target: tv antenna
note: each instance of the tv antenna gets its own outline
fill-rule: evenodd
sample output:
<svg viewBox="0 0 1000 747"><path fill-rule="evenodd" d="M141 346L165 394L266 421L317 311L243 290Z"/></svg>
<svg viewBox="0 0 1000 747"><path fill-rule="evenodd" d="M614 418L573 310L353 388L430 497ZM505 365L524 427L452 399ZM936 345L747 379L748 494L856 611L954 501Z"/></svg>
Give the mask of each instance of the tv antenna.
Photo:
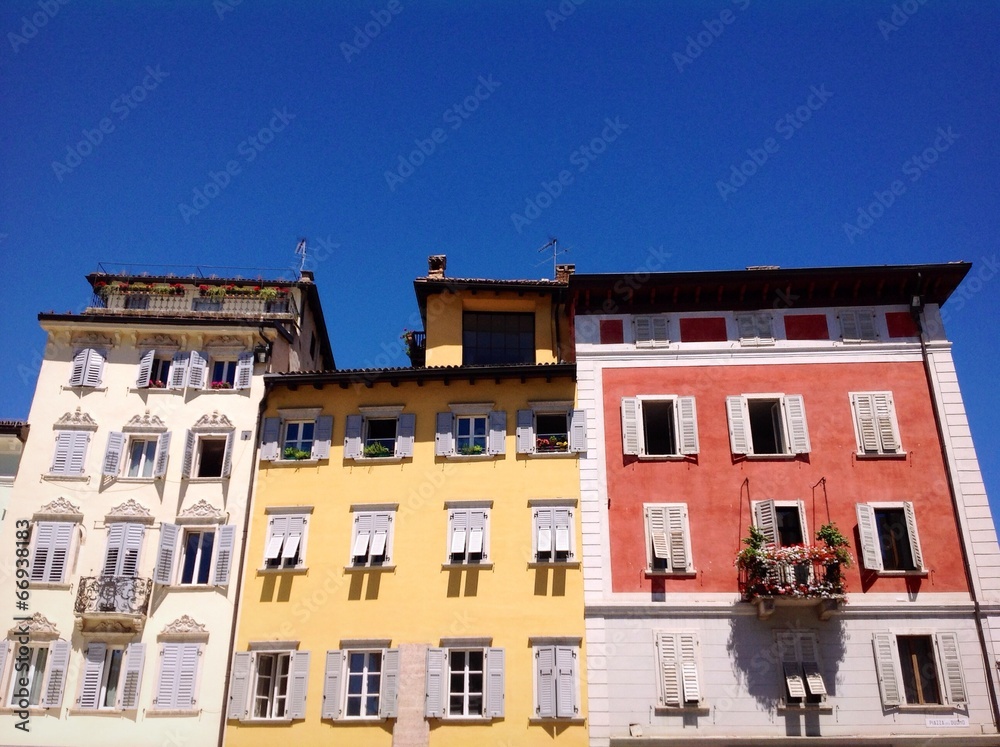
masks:
<svg viewBox="0 0 1000 747"><path fill-rule="evenodd" d="M559 256L570 251L570 247L560 248L558 244L558 239L553 237L539 249L538 254L550 250L552 251L551 259L553 270L553 279L557 274L557 260ZM535 265L536 267L549 261L547 257Z"/></svg>
<svg viewBox="0 0 1000 747"><path fill-rule="evenodd" d="M299 272L300 278L307 260L307 240L304 238L300 238L295 249L295 254L301 257L299 268Z"/></svg>

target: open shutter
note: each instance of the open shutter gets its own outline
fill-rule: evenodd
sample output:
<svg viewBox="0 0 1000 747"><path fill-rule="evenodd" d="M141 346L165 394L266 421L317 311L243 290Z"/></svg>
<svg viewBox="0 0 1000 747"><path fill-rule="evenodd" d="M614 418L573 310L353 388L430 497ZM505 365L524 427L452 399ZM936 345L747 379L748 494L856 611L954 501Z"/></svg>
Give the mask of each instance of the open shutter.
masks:
<svg viewBox="0 0 1000 747"><path fill-rule="evenodd" d="M576 715L575 692L575 675L576 653L574 647L562 646L556 646L556 667L557 671L556 694L556 717L572 717Z"/></svg>
<svg viewBox="0 0 1000 747"><path fill-rule="evenodd" d="M0 673L5 672L6 662L11 646L11 642L7 640L2 640L0 643Z"/></svg>
<svg viewBox="0 0 1000 747"><path fill-rule="evenodd" d="M692 564L688 548L687 529L688 524L687 509L686 504L673 504L665 507L666 533L669 550L669 562L671 571L680 572L689 570Z"/></svg>
<svg viewBox="0 0 1000 747"><path fill-rule="evenodd" d="M273 562L280 558L282 546L288 531L288 525L289 517L285 516L275 516L270 519L268 541L265 550L265 562Z"/></svg>
<svg viewBox="0 0 1000 747"><path fill-rule="evenodd" d="M952 705L959 706L967 704L968 700L958 642L957 634L953 632L942 632L935 635L946 698L946 702Z"/></svg>
<svg viewBox="0 0 1000 747"><path fill-rule="evenodd" d="M192 477L194 457L194 451L196 443L196 435L192 430L187 430L186 433L184 457L182 472L182 476L187 477Z"/></svg>
<svg viewBox="0 0 1000 747"><path fill-rule="evenodd" d="M483 558L486 558L485 547L485 532L487 515L485 511L477 510L468 512L469 522L468 553L471 562L473 555L479 555Z"/></svg>
<svg viewBox="0 0 1000 747"><path fill-rule="evenodd" d="M465 553L467 544L469 512L462 510L453 510L451 516L451 531L449 541L449 554L452 560L463 560Z"/></svg>
<svg viewBox="0 0 1000 747"><path fill-rule="evenodd" d="M251 652L235 652L233 660L227 714L227 719L243 719L246 714L247 699L252 657Z"/></svg>
<svg viewBox="0 0 1000 747"><path fill-rule="evenodd" d="M49 651L48 678L45 691L41 703L44 708L61 708L70 655L70 642L63 640L56 640L50 644Z"/></svg>
<svg viewBox="0 0 1000 747"><path fill-rule="evenodd" d="M425 691L425 717L430 718L441 718L444 714L444 688L446 673L446 650L441 648L428 648L426 656Z"/></svg>
<svg viewBox="0 0 1000 747"><path fill-rule="evenodd" d="M486 679L485 685L486 689L485 698L485 717L490 718L500 718L504 717L505 687L505 655L504 648L486 648L485 657Z"/></svg>
<svg viewBox="0 0 1000 747"><path fill-rule="evenodd" d="M279 448L280 432L281 428L281 419L276 417L263 418L261 434L260 460L265 461L272 461L280 459L281 456Z"/></svg>
<svg viewBox="0 0 1000 747"><path fill-rule="evenodd" d="M311 455L312 459L329 459L332 439L333 423L333 416L329 415L322 415L317 418L315 426L314 438Z"/></svg>
<svg viewBox="0 0 1000 747"><path fill-rule="evenodd" d="M197 643L180 644L180 654L179 669L177 677L177 688L175 694L175 708L186 710L194 708L194 694L197 677L197 670L200 647Z"/></svg>
<svg viewBox="0 0 1000 747"><path fill-rule="evenodd" d="M698 454L699 446L695 397L678 397L677 402L677 407L680 453L685 455Z"/></svg>
<svg viewBox="0 0 1000 747"><path fill-rule="evenodd" d="M103 369L105 361L105 355L104 351L91 349L87 358L83 381L82 385L86 387L96 387L100 386L102 379Z"/></svg>
<svg viewBox="0 0 1000 747"><path fill-rule="evenodd" d="M876 529L874 509L866 504L856 504L856 512L862 551L862 560L864 565L868 570L881 571L884 567Z"/></svg>
<svg viewBox="0 0 1000 747"><path fill-rule="evenodd" d="M569 451L575 453L587 452L587 414L586 410L574 410L569 413Z"/></svg>
<svg viewBox="0 0 1000 747"><path fill-rule="evenodd" d="M854 393L852 397L855 416L858 428L861 453L879 453L879 438L875 420L874 405L871 394L863 393Z"/></svg>
<svg viewBox="0 0 1000 747"><path fill-rule="evenodd" d="M415 436L415 413L402 413L398 416L397 431L397 436L395 446L395 456L400 457L412 457L413 455Z"/></svg>
<svg viewBox="0 0 1000 747"><path fill-rule="evenodd" d="M741 396L728 396L727 401L727 410L730 440L732 453L745 455L753 454L750 437L748 408L745 399Z"/></svg>
<svg viewBox="0 0 1000 747"><path fill-rule="evenodd" d="M904 502L903 504L912 558L915 568L922 571L924 568L915 514L914 507L912 502Z"/></svg>
<svg viewBox="0 0 1000 747"><path fill-rule="evenodd" d="M553 550L553 537L554 509L550 508L538 508L535 510L536 538L536 560L543 553L548 555L542 560L549 560L554 559L551 554Z"/></svg>
<svg viewBox="0 0 1000 747"><path fill-rule="evenodd" d="M291 719L305 719L305 710L310 660L310 651L294 651L291 653L288 710L288 714Z"/></svg>
<svg viewBox="0 0 1000 747"><path fill-rule="evenodd" d="M682 686L680 678L680 669L678 665L678 653L677 634L657 631L656 635L658 656L660 667L660 690L661 704L667 706L681 706Z"/></svg>
<svg viewBox="0 0 1000 747"><path fill-rule="evenodd" d="M235 436L235 431L231 431L227 434L224 455L221 478L229 478L231 474Z"/></svg>
<svg viewBox="0 0 1000 747"><path fill-rule="evenodd" d="M554 508L553 512L555 536L555 552L569 558L571 554L571 533L573 528L572 515L572 511L568 508Z"/></svg>
<svg viewBox="0 0 1000 747"><path fill-rule="evenodd" d="M124 548L121 565L121 575L126 577L135 578L138 574L138 565L145 528L142 524L128 523L124 525L125 530L124 537Z"/></svg>
<svg viewBox="0 0 1000 747"><path fill-rule="evenodd" d="M339 650L331 650L326 652L323 692L323 703L321 709L321 719L338 719L341 714L341 684L344 656L344 652ZM380 701L380 711L382 706Z"/></svg>
<svg viewBox="0 0 1000 747"><path fill-rule="evenodd" d="M226 586L229 582L235 540L235 526L231 524L220 525L217 532L217 545L212 584L218 586Z"/></svg>
<svg viewBox="0 0 1000 747"><path fill-rule="evenodd" d="M305 531L305 516L290 516L287 520L287 527L285 535L285 540L281 552L281 565L284 567L291 567L295 564L290 561L294 561L301 545L301 541Z"/></svg>
<svg viewBox="0 0 1000 747"><path fill-rule="evenodd" d="M388 649L383 652L381 690L379 702L379 718L397 718L397 707L399 683L399 649Z"/></svg>
<svg viewBox="0 0 1000 747"><path fill-rule="evenodd" d="M694 633L683 633L678 635L681 669L681 678L684 703L699 703L701 699L700 686L697 664L697 639Z"/></svg>
<svg viewBox="0 0 1000 747"><path fill-rule="evenodd" d="M647 506L646 515L650 540L652 545L653 558L669 562L670 558L670 546L667 535L667 525L666 508L662 506Z"/></svg>
<svg viewBox="0 0 1000 747"><path fill-rule="evenodd" d="M238 390L249 389L251 385L254 363L254 356L253 352L241 352L238 356L235 376L234 389Z"/></svg>
<svg viewBox="0 0 1000 747"><path fill-rule="evenodd" d="M34 550L32 560L30 576L31 581L43 582L49 580L50 568L57 524L53 522L39 522L35 524L34 537ZM4 670L0 667L0 676Z"/></svg>
<svg viewBox="0 0 1000 747"><path fill-rule="evenodd" d="M172 577L178 538L181 529L177 524L162 523L161 528L160 540L157 555L156 567L154 573L154 582L160 585L169 585L172 581Z"/></svg>
<svg viewBox="0 0 1000 747"><path fill-rule="evenodd" d="M50 474L68 474L70 452L73 442L74 431L63 430L56 431L55 442L55 447L53 459L50 469Z"/></svg>
<svg viewBox="0 0 1000 747"><path fill-rule="evenodd" d="M177 643L163 643L155 706L155 710L171 710L176 708L177 680L180 668L181 648L183 644Z"/></svg>
<svg viewBox="0 0 1000 747"><path fill-rule="evenodd" d="M810 452L811 448L802 395L787 395L783 398L789 437L789 446L792 453L801 454Z"/></svg>
<svg viewBox="0 0 1000 747"><path fill-rule="evenodd" d="M123 710L132 710L138 708L140 689L145 653L145 643L135 642L128 645L125 653L123 671L123 683L120 694L119 707Z"/></svg>
<svg viewBox="0 0 1000 747"><path fill-rule="evenodd" d="M874 633L873 642L877 673L883 705L887 707L900 705L902 701L895 650L895 636L887 632Z"/></svg>
<svg viewBox="0 0 1000 747"><path fill-rule="evenodd" d="M534 421L534 411L530 410L517 410L517 416L516 435L517 453L526 454L531 454L535 453Z"/></svg>
<svg viewBox="0 0 1000 747"><path fill-rule="evenodd" d="M506 411L490 411L488 418L489 433L487 447L487 453L491 455L501 455L505 453L506 447L507 424L506 423Z"/></svg>
<svg viewBox="0 0 1000 747"><path fill-rule="evenodd" d="M344 452L344 459L357 459L361 457L362 451L361 435L364 421L362 415L349 415L346 419L346 426Z"/></svg>
<svg viewBox="0 0 1000 747"><path fill-rule="evenodd" d="M190 352L189 369L187 380L187 385L189 388L202 389L207 385L208 367L208 358L206 353L197 351Z"/></svg>
<svg viewBox="0 0 1000 747"><path fill-rule="evenodd" d="M828 693L820 670L820 662L818 641L815 633L805 632L800 632L798 639L800 650L802 671L806 688L809 694L813 696L824 696Z"/></svg>
<svg viewBox="0 0 1000 747"><path fill-rule="evenodd" d="M370 555L371 559L380 558L385 562L388 562L387 542L391 518L391 514L387 512L382 512L374 515L373 520L373 533L371 543Z"/></svg>
<svg viewBox="0 0 1000 747"><path fill-rule="evenodd" d="M112 523L108 525L108 535L103 567L102 568L102 576L115 576L120 575L121 559L124 547L125 532L126 524L122 523Z"/></svg>
<svg viewBox="0 0 1000 747"><path fill-rule="evenodd" d="M639 455L643 453L642 445L639 438L639 423L641 411L641 404L638 398L627 397L621 400L622 437L623 443L623 454L630 455Z"/></svg>
<svg viewBox="0 0 1000 747"><path fill-rule="evenodd" d="M363 563L368 559L368 549L371 538L374 523L372 514L363 513L355 515L355 537L352 552L352 556L355 561Z"/></svg>
<svg viewBox="0 0 1000 747"><path fill-rule="evenodd" d="M67 474L74 475L83 475L87 447L91 437L90 433L83 431L71 431L72 439L67 467Z"/></svg>
<svg viewBox="0 0 1000 747"><path fill-rule="evenodd" d="M448 456L455 453L454 440L454 415L450 412L442 412L436 414L435 439L435 456Z"/></svg>
<svg viewBox="0 0 1000 747"><path fill-rule="evenodd" d="M556 715L555 692L556 688L555 663L555 647L551 646L537 647L536 654L536 675L537 679L536 690L536 713L539 718L551 718Z"/></svg>
<svg viewBox="0 0 1000 747"><path fill-rule="evenodd" d="M74 355L69 383L70 387L78 387L83 385L84 378L90 351L87 349L77 350Z"/></svg>
<svg viewBox="0 0 1000 747"><path fill-rule="evenodd" d="M168 463L171 438L170 432L164 432L158 437L156 454L153 474L154 478L162 478L165 476Z"/></svg>
<svg viewBox="0 0 1000 747"><path fill-rule="evenodd" d="M140 360L136 382L136 388L145 388L149 386L152 366L155 356L155 350L148 350L143 353Z"/></svg>
<svg viewBox="0 0 1000 747"><path fill-rule="evenodd" d="M755 526L765 537L767 542L771 544L777 544L778 539L777 528L777 519L775 503L773 500L754 501L753 506Z"/></svg>
<svg viewBox="0 0 1000 747"><path fill-rule="evenodd" d="M798 515L799 525L804 541L804 544L810 544L810 535L808 531L808 527L806 513L806 506L804 500L797 500L795 503Z"/></svg>
<svg viewBox="0 0 1000 747"><path fill-rule="evenodd" d="M105 643L90 643L86 650L81 689L77 705L82 709L96 709L98 705L99 694L107 647Z"/></svg>
<svg viewBox="0 0 1000 747"><path fill-rule="evenodd" d="M182 389L186 386L187 380L187 373L190 362L190 353L186 352L176 352L173 357L169 371L169 380L167 383L169 389Z"/></svg>
<svg viewBox="0 0 1000 747"><path fill-rule="evenodd" d="M70 522L55 522L54 525L50 556L48 560L48 565L45 575L45 580L54 583L59 583L63 582L67 565L74 531L77 525Z"/></svg>
<svg viewBox="0 0 1000 747"><path fill-rule="evenodd" d="M900 449L899 439L893 417L894 408L891 396L887 393L877 393L872 395L874 415L881 447L882 453L896 453Z"/></svg>
<svg viewBox="0 0 1000 747"><path fill-rule="evenodd" d="M806 695L805 683L802 675L802 670L796 645L797 635L795 631L781 631L776 634L779 651L786 688L786 693L789 698L805 700Z"/></svg>

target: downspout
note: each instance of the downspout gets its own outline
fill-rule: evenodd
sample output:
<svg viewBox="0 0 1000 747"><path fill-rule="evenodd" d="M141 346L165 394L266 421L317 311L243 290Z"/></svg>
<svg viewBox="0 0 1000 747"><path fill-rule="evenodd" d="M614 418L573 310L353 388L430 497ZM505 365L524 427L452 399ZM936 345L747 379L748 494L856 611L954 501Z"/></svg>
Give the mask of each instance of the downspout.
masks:
<svg viewBox="0 0 1000 747"><path fill-rule="evenodd" d="M919 300L919 305L911 305L911 310L919 335L923 365L942 454L956 522L964 539L959 543L966 572L970 594L974 607L974 620L984 660L986 680L995 728L1000 732L1000 708L997 701L997 694L992 673L994 664L991 658L981 617L981 604L971 570L968 548L965 541L968 536L967 529L958 506L956 488L950 464L947 436L941 416L940 403L937 396L928 354L923 319L923 297L919 295L914 297ZM921 288L922 274L917 273L917 292Z"/></svg>

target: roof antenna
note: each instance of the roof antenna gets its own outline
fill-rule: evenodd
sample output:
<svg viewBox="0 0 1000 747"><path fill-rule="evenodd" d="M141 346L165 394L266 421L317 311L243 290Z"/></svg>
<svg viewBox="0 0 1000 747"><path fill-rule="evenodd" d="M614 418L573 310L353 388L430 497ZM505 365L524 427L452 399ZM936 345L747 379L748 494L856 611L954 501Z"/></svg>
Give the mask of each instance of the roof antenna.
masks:
<svg viewBox="0 0 1000 747"><path fill-rule="evenodd" d="M299 276L301 276L307 261L307 240L304 238L300 238L295 249L295 254L301 257L299 268Z"/></svg>
<svg viewBox="0 0 1000 747"><path fill-rule="evenodd" d="M558 239L555 237L550 237L549 241L538 250L538 253L551 249L552 253L551 259L553 267L553 279L557 278L557 259L560 255L570 252L570 247L560 249L558 245ZM547 257L535 265L536 267L548 261Z"/></svg>

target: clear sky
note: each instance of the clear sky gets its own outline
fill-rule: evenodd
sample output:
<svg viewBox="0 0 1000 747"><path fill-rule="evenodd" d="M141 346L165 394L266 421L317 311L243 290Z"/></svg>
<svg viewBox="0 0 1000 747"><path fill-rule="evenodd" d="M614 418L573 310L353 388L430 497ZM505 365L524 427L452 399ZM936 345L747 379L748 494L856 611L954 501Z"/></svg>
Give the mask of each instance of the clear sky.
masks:
<svg viewBox="0 0 1000 747"><path fill-rule="evenodd" d="M44 343L36 312L79 310L89 299L83 276L103 263L292 267L296 238L307 237L339 367L407 363L395 344L415 311L411 279L426 272L426 255L445 252L450 276L551 277L537 249L555 235L578 271L739 269L749 265L808 266L973 261L972 274L946 310L970 421L996 512L1000 502L997 358L1000 212L1000 4L983 0L813 3L778 0L649 1L356 2L5 0L0 8L0 250L7 279L0 336L0 418L26 418Z"/></svg>

